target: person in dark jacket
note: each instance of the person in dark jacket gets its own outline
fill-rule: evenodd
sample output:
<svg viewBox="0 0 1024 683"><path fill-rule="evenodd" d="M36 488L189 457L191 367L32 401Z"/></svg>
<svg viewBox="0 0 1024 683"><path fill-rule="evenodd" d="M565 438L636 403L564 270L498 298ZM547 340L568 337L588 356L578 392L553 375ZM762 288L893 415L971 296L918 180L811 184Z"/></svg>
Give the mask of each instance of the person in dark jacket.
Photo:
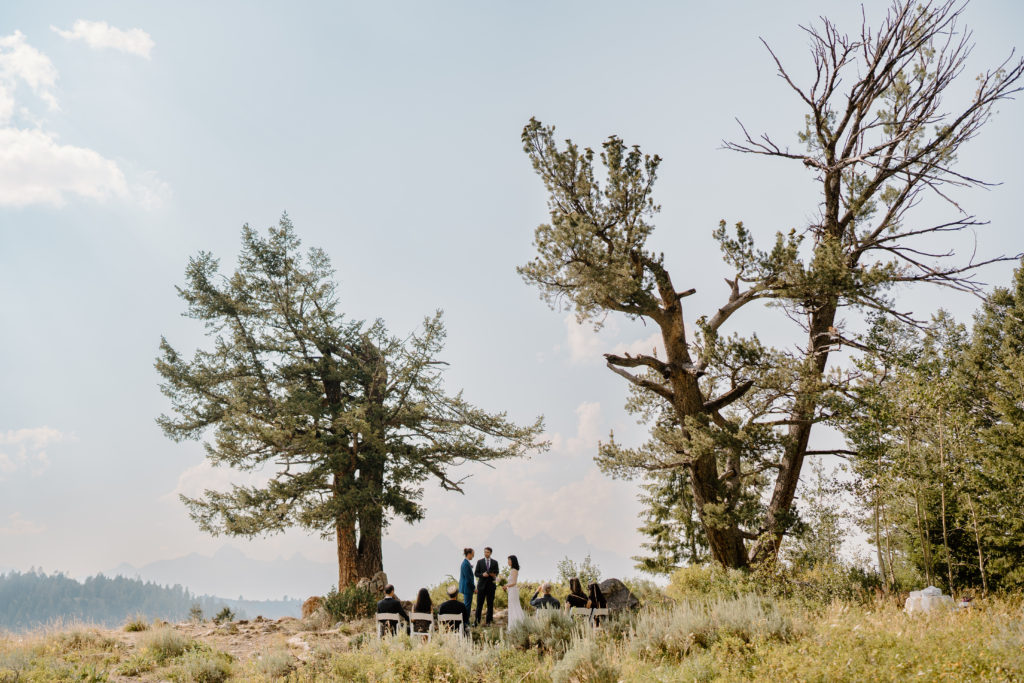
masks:
<svg viewBox="0 0 1024 683"><path fill-rule="evenodd" d="M588 586L589 595L588 598L588 607L593 608L607 608L607 602L598 584L595 581ZM598 626L601 620L601 617L594 617L594 625Z"/></svg>
<svg viewBox="0 0 1024 683"><path fill-rule="evenodd" d="M385 597L377 603L377 614L398 614L406 623L406 628L408 628L409 622L409 618L402 606L401 602L396 598L393 584L388 584L384 587ZM394 622L385 622L385 627L392 636L396 631L396 626Z"/></svg>
<svg viewBox="0 0 1024 683"><path fill-rule="evenodd" d="M452 584L447 587L448 600L440 604L438 608L438 615L447 614L461 614L465 635L469 635L470 610L463 602L458 600L459 586L455 584Z"/></svg>
<svg viewBox="0 0 1024 683"><path fill-rule="evenodd" d="M574 607L579 608L586 608L588 601L588 596L584 591L581 583L578 577L572 577L569 582L570 591L565 599L566 609Z"/></svg>
<svg viewBox="0 0 1024 683"><path fill-rule="evenodd" d="M432 614L432 601L429 592L426 588L421 588L418 593L416 602L413 607L413 613L428 614ZM412 631L420 633L428 633L431 621L418 619L411 622Z"/></svg>
<svg viewBox="0 0 1024 683"><path fill-rule="evenodd" d="M551 595L552 585L546 581L538 589L530 601L530 605L538 609L542 609L546 608L553 609L560 609L560 602Z"/></svg>
<svg viewBox="0 0 1024 683"><path fill-rule="evenodd" d="M483 606L486 601L487 606L486 617L486 624L491 625L493 618L493 607L496 589L496 580L499 574L498 562L491 557L493 550L489 547L484 547L484 558L478 560L474 574L479 580L477 584L477 601L474 625L479 625Z"/></svg>

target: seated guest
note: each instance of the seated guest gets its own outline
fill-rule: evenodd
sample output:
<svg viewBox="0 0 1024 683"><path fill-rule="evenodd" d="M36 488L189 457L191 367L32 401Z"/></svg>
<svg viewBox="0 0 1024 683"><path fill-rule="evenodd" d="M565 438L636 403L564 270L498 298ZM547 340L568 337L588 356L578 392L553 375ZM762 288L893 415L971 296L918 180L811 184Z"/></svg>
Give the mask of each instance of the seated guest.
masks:
<svg viewBox="0 0 1024 683"><path fill-rule="evenodd" d="M384 587L385 597L377 603L377 614L397 614L406 622L408 627L409 618L404 610L400 601L396 598L393 584L388 584ZM394 622L385 622L387 630L391 635L395 635L396 625Z"/></svg>
<svg viewBox="0 0 1024 683"><path fill-rule="evenodd" d="M570 591L565 600L567 609L574 607L579 608L583 608L587 607L588 595L584 592L579 578L574 577L569 580Z"/></svg>
<svg viewBox="0 0 1024 683"><path fill-rule="evenodd" d="M551 596L552 585L549 582L543 583L530 601L530 605L536 608L541 609L546 608L559 609L560 605L559 601Z"/></svg>
<svg viewBox="0 0 1024 683"><path fill-rule="evenodd" d="M598 584L595 581L588 586L589 595L588 600L588 607L593 608L607 608L607 602ZM594 617L594 624L596 626L600 624L601 617Z"/></svg>
<svg viewBox="0 0 1024 683"><path fill-rule="evenodd" d="M463 601L458 600L459 585L452 584L447 587L448 600L440 604L438 608L438 614L461 614L465 632L468 636L470 614L470 610ZM444 622L448 625L452 622Z"/></svg>
<svg viewBox="0 0 1024 683"><path fill-rule="evenodd" d="M430 595L426 588L421 588L418 593L416 601L412 610L415 613L428 614L432 614L432 603ZM412 620L412 631L420 633L427 633L432 622L420 619Z"/></svg>

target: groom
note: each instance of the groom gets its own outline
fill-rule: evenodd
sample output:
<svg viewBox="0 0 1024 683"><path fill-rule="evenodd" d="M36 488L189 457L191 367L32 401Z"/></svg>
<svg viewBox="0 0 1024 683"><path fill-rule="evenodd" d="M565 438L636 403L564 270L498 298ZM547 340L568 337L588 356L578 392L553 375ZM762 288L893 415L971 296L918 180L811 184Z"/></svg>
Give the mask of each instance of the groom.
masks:
<svg viewBox="0 0 1024 683"><path fill-rule="evenodd" d="M498 576L498 563L491 558L492 550L489 546L484 548L484 557L477 562L475 575L479 580L477 584L477 602L474 626L479 626L483 604L486 599L487 604L486 625L491 625L493 617L493 606L495 595L496 585L495 581Z"/></svg>

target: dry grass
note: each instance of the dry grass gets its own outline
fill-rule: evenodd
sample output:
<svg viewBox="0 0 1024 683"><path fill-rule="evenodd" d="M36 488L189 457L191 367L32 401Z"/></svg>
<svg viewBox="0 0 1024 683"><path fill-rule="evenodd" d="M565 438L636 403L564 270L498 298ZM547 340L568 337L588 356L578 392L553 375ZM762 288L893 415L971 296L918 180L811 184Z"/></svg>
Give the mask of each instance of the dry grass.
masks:
<svg viewBox="0 0 1024 683"><path fill-rule="evenodd" d="M163 626L141 632L109 631L78 625L63 630L45 629L23 636L0 636L0 681L96 681L129 679L213 683L231 680L314 682L339 680L406 683L433 680L497 683L501 681L740 681L785 680L878 682L903 680L996 681L1024 680L1024 629L1019 601L981 600L969 611L909 617L890 601L871 604L839 603L807 609L802 604L749 595L705 600L685 600L672 607L655 607L628 621L612 620L603 630L574 629L565 641L559 624L536 621L515 638L496 630L472 641L454 635L436 638L430 645L402 636L380 641L372 634L373 622L366 620L344 625L342 632L303 630L311 625L286 621L258 633L246 624L241 635L229 636L196 625ZM289 642L299 638L309 649Z"/></svg>

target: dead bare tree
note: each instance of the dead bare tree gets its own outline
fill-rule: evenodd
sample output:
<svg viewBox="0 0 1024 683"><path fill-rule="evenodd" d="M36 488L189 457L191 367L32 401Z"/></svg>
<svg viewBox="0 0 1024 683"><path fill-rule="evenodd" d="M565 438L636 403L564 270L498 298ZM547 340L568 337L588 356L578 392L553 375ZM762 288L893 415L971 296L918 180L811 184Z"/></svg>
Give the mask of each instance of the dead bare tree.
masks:
<svg viewBox="0 0 1024 683"><path fill-rule="evenodd" d="M742 125L743 141L724 143L731 150L793 160L812 170L820 189L819 219L805 230L811 246L797 279L779 292L808 335L806 354L810 370L794 398L788 420L788 438L766 514L761 538L750 555L755 563L776 555L785 530L783 520L790 512L812 427L820 418L821 396L829 355L841 342L858 346L856 335L846 331L843 308L873 309L908 321L912 315L895 307L890 291L900 283L930 283L977 294L982 284L974 277L981 266L1017 256L976 259L974 254L964 260L942 241L943 233L955 233L985 224L959 206L951 190L990 185L987 181L957 168L957 153L989 122L996 104L1020 92L1024 61L1011 55L997 67L979 74L972 98L951 108L944 101L953 83L962 77L974 45L971 32L959 26L966 3L896 0L877 31L863 18L859 37L846 36L825 16L817 26L802 27L810 39L815 78L808 86L798 84L766 42L780 76L807 108L806 129L798 136L807 148L795 152L765 134L753 138ZM916 224L913 211L929 196L949 205L955 216L939 224Z"/></svg>

